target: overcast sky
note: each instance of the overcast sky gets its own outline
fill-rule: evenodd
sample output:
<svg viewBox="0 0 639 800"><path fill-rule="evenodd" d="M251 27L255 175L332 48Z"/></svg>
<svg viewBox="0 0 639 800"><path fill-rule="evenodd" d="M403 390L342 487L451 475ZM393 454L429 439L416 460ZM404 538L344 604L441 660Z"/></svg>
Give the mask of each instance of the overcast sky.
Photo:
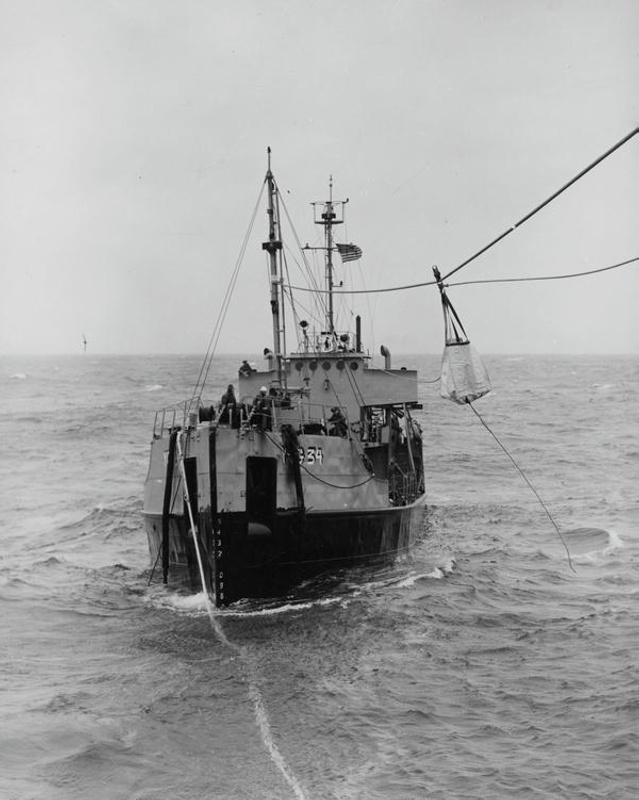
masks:
<svg viewBox="0 0 639 800"><path fill-rule="evenodd" d="M338 279L376 288L429 280L434 263L447 272L497 236L639 124L639 3L634 0L327 0L0 0L0 271L0 353L81 353L83 332L93 353L201 353L206 347L264 177L267 145L273 149L273 168L301 242L317 240L309 202L326 198L329 175L333 175L335 198L350 198L342 240L356 242L365 252L361 261L339 270ZM575 280L451 288L450 296L480 353L639 353L639 264L598 275ZM566 193L488 253L455 275L460 280L561 274L607 266L639 255L639 134ZM438 352L442 345L441 309L433 287L340 302L342 328L350 324L350 314L361 312L366 346L385 344L394 352ZM266 232L267 216L260 210L219 347L222 352L259 353L271 338L268 286L261 244Z"/></svg>

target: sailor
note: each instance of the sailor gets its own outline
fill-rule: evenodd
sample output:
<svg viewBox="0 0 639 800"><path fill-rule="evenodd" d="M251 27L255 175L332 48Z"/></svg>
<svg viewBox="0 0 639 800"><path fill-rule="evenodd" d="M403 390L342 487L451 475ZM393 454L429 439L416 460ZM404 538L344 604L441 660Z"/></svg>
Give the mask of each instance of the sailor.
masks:
<svg viewBox="0 0 639 800"><path fill-rule="evenodd" d="M247 360L243 360L241 365L239 369L239 374L244 376L248 376L252 373L256 371L249 363Z"/></svg>
<svg viewBox="0 0 639 800"><path fill-rule="evenodd" d="M229 384L225 393L222 395L219 406L219 423L232 423L236 414L238 405L236 397L234 393L234 388L232 384Z"/></svg>
<svg viewBox="0 0 639 800"><path fill-rule="evenodd" d="M348 428L347 423L343 413L339 407L333 407L331 410L331 416L328 420L329 426L329 436L337 436L346 437Z"/></svg>
<svg viewBox="0 0 639 800"><path fill-rule="evenodd" d="M403 433L402 428L399 421L396 413L391 412L390 418L391 426L391 439L393 446L401 444L403 440Z"/></svg>
<svg viewBox="0 0 639 800"><path fill-rule="evenodd" d="M255 398L252 405L250 417L251 423L261 430L271 430L271 402L267 393L268 391L266 386L262 386L258 394Z"/></svg>

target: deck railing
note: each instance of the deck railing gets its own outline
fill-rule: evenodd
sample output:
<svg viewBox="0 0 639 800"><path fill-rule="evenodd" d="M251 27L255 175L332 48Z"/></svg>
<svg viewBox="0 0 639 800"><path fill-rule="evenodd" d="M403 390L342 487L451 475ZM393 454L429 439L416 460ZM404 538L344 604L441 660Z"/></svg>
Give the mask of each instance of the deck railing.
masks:
<svg viewBox="0 0 639 800"><path fill-rule="evenodd" d="M153 430L153 439L160 438L166 434L171 432L177 428L182 428L186 427L187 421L187 416L192 409L198 409L199 405L199 398L191 398L156 411Z"/></svg>
<svg viewBox="0 0 639 800"><path fill-rule="evenodd" d="M347 409L339 406L305 402L286 404L269 397L267 401L268 415L270 419L270 426L278 429L283 423L291 424L301 433L314 434L330 434L335 422L331 418L334 407L339 409L348 428ZM178 428L185 428L194 425L198 419L219 423L219 418L213 409L210 418L200 417L200 398L191 398L156 411L153 429L153 438L158 439ZM237 415L224 423L240 428L255 426L260 415L251 415L251 406L244 402L238 408Z"/></svg>

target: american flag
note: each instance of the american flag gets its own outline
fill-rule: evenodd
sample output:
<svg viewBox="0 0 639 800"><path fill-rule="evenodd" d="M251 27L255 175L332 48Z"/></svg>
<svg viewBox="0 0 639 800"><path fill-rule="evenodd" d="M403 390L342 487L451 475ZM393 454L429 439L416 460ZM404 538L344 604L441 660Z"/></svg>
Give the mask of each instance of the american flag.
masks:
<svg viewBox="0 0 639 800"><path fill-rule="evenodd" d="M357 246L351 243L352 244L338 244L336 245L343 262L358 260L362 257L362 250Z"/></svg>

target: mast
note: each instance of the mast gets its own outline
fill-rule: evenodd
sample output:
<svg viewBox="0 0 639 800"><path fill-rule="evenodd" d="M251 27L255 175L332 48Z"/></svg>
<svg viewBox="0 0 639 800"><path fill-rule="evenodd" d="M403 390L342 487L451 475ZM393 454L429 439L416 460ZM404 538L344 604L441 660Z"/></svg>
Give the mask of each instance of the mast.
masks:
<svg viewBox="0 0 639 800"><path fill-rule="evenodd" d="M333 339L335 333L334 304L333 288L334 290L332 253L334 252L333 226L344 223L344 205L349 201L334 201L332 196L333 182L332 174L329 178L329 199L322 204L324 209L319 219L315 218L315 223L323 226L325 239L324 246L326 256L325 281L328 300L326 315L326 333ZM336 207L341 208L341 218L336 214ZM314 202L314 206L321 205Z"/></svg>
<svg viewBox="0 0 639 800"><path fill-rule="evenodd" d="M285 335L283 289L283 284L278 254L282 249L282 245L279 220L279 208L277 190L271 168L271 150L268 146L268 168L266 176L268 195L269 238L261 247L269 253L270 279L270 300L272 315L273 339L273 346L277 371L277 380L280 387L284 389L283 370L283 362L285 354Z"/></svg>

